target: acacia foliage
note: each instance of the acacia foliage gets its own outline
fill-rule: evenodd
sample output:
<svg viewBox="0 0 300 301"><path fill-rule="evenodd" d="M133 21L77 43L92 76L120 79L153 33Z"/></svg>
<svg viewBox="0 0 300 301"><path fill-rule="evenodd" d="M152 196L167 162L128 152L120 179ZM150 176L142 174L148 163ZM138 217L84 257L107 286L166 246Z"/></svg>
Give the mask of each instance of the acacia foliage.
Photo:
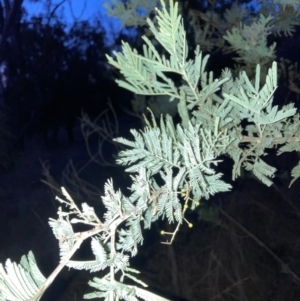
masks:
<svg viewBox="0 0 300 301"><path fill-rule="evenodd" d="M205 68L208 57L202 55L200 47L195 48L194 58L188 58L188 45L182 19L178 11L178 5L171 0L169 8L161 1L162 8L157 11L157 27L148 19L149 26L158 42L165 48L166 54L159 54L150 40L144 36L143 54L139 53L123 42L123 53L114 53L115 58L107 56L110 63L119 69L124 76L124 80L117 80L118 84L138 94L156 95L161 94L169 96L171 102L175 97L179 100L177 109L182 122L175 124L170 116L161 116L159 123L154 119L146 120L147 126L141 131L132 130L133 140L118 137L117 141L130 148L119 153L118 163L129 166L126 170L131 173L132 184L130 188L130 195L126 196L119 190L114 189L112 180L107 181L102 201L106 209L105 214L100 219L91 206L84 202L79 208L66 190L62 188L63 198L57 198L62 205L58 212L58 219L51 218L49 223L59 243L61 260L59 266L46 280L40 273L31 253L23 259L20 266L7 260L6 271L1 265L0 276L0 300L39 300L45 290L64 266L80 270L84 269L93 272L104 271L104 275L100 278L95 277L89 284L96 290L84 297L88 298L102 298L110 301L122 299L136 301L140 298L147 300L166 300L140 287L147 286L138 276L139 272L130 267L129 259L137 254L139 245L143 243L142 228L149 228L153 222L160 218L176 224L174 232L162 232L170 237L166 243L172 242L181 224L187 222L189 227L193 226L185 216L187 209L195 209L204 198L208 199L214 194L230 190L230 184L222 180L222 174L216 169L221 162L220 155L227 155L233 159L232 179L238 177L242 168L249 170L263 183L269 186L276 169L261 158L270 150L282 145L279 152L294 151L299 145L299 115L292 104L279 107L273 105L273 97L277 84L277 66L274 62L269 68L266 77L262 79L259 65L257 65L254 78L249 77L245 71L234 77L228 68L223 71L221 77L215 79L211 72L207 72ZM91 239L91 250L95 259L84 261L73 260L72 256L86 239ZM78 223L90 226L89 230L82 232L75 232L73 225ZM180 75L182 79L179 86L169 78L168 74L173 72ZM294 182L298 177L299 163L292 172ZM126 278L136 282L137 286L125 284Z"/></svg>

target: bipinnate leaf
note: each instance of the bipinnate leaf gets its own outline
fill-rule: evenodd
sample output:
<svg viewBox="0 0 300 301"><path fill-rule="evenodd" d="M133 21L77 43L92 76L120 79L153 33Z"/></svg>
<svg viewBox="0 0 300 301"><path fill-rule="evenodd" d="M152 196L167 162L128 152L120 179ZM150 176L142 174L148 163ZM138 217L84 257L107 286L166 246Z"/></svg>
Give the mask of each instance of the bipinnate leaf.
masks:
<svg viewBox="0 0 300 301"><path fill-rule="evenodd" d="M7 259L5 266L5 270L0 263L0 300L11 301L37 301L40 299L46 288L42 288L42 285L45 283L46 279L42 274L38 268L33 254L30 250L27 256L22 256L20 264L13 262L9 259Z"/></svg>

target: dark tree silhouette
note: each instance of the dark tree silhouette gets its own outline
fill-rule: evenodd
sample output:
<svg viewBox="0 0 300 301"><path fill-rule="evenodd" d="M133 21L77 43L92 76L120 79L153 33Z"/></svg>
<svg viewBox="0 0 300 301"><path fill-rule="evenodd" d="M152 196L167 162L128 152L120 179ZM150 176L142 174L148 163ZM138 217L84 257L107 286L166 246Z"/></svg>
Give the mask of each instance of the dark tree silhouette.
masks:
<svg viewBox="0 0 300 301"><path fill-rule="evenodd" d="M106 104L109 97L114 103L114 107L118 106L115 95L120 100L125 93L110 80L106 71L105 54L109 49L104 46L104 30L99 23L93 26L87 22L77 22L68 30L64 24L54 17L51 23L47 22L41 17L35 17L28 21L23 21L20 28L20 37L21 55L15 68L19 70L11 79L5 92L5 100L9 105L13 131L17 137L19 143L24 142L24 137L38 135L43 138L43 143L48 146L54 142L61 127L65 127L70 141L73 139L72 131L77 119L83 110L94 117L106 109Z"/></svg>

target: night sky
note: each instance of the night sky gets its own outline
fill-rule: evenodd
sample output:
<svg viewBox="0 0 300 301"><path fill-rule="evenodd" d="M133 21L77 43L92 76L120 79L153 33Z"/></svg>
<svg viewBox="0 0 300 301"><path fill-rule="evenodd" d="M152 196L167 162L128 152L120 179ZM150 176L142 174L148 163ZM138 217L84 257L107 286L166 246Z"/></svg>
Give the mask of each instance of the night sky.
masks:
<svg viewBox="0 0 300 301"><path fill-rule="evenodd" d="M67 24L71 25L75 22L88 20L92 22L100 19L103 26L107 34L107 43L109 44L113 43L113 36L117 36L121 28L120 24L122 23L116 18L107 16L106 8L103 5L103 3L108 1L102 0L66 0L56 11L58 16L63 16L63 18ZM45 13L45 5L43 1L41 1L34 3L28 0L24 0L24 5L30 17L39 15ZM52 0L52 9L62 1L60 0Z"/></svg>

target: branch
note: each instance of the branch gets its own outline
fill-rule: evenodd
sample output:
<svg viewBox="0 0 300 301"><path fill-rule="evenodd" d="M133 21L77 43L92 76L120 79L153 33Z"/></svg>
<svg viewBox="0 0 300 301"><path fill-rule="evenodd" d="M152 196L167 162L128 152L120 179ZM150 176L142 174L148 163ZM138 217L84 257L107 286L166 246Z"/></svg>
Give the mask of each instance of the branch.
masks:
<svg viewBox="0 0 300 301"><path fill-rule="evenodd" d="M75 243L71 249L68 253L64 258L62 258L60 263L50 275L43 284L35 295L28 300L29 301L34 301L39 300L39 299L45 291L52 283L56 277L78 249L84 240L102 231L104 228L102 224L99 224L99 225L90 230L83 232L75 233L76 238L77 238Z"/></svg>
<svg viewBox="0 0 300 301"><path fill-rule="evenodd" d="M5 47L4 46L11 31L16 21L20 21L20 13L19 15L19 19L17 19L18 15L20 12L21 7L23 0L14 0L11 6L10 2L7 0L3 2L6 4L4 5L5 15L5 21L4 18L4 13L3 8L1 5L0 12L2 12L1 20L2 24L2 29L0 43L0 50L2 54L0 57L0 61L4 60L3 59L3 55L5 51Z"/></svg>
<svg viewBox="0 0 300 301"><path fill-rule="evenodd" d="M285 137L279 138L275 138L274 140L274 144L283 144L287 142L299 142L300 140L300 136L295 136L297 137L291 137L286 140L286 138ZM243 136L241 141L239 142L242 143L246 143L250 142L255 143L261 143L261 137L255 137Z"/></svg>
<svg viewBox="0 0 300 301"><path fill-rule="evenodd" d="M55 6L50 13L48 19L48 25L51 19L54 15L56 11L66 0L62 0L62 1L55 5Z"/></svg>

